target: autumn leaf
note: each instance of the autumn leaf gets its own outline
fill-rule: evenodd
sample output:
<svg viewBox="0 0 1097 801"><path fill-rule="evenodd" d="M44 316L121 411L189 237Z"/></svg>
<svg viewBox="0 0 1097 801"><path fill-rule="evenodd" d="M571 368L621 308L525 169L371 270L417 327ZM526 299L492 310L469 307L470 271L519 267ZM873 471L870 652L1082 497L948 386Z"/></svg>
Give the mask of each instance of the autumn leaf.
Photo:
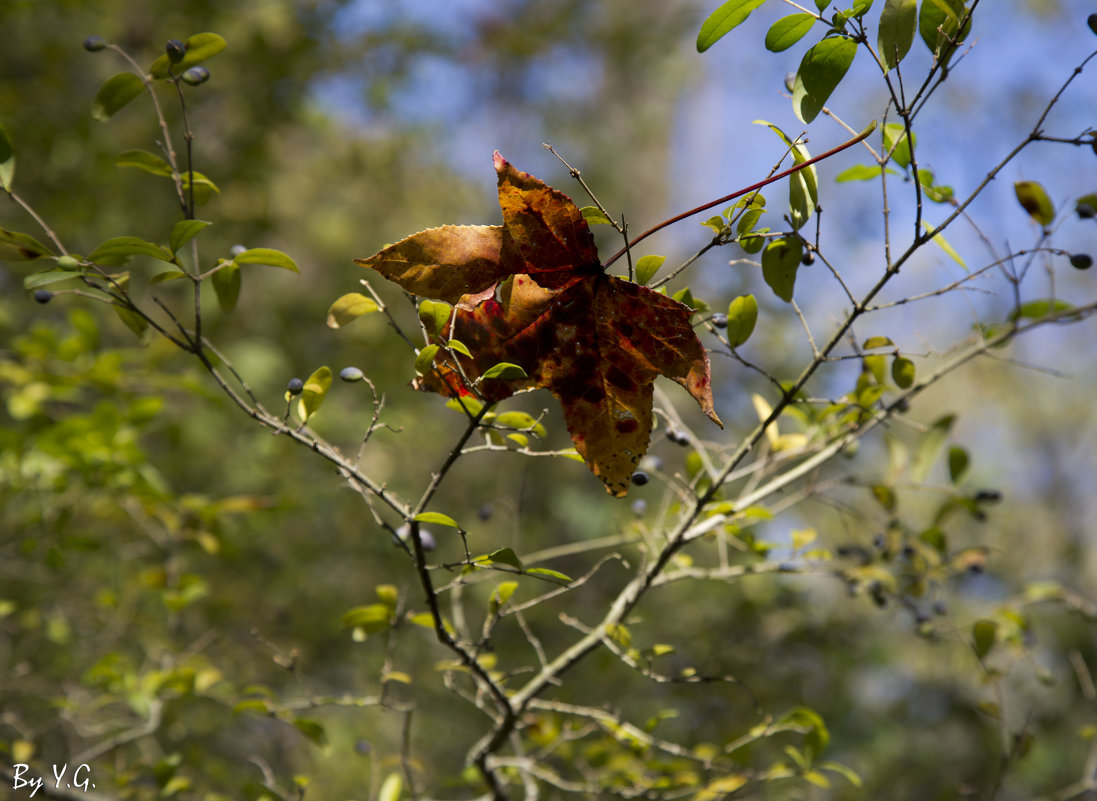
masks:
<svg viewBox="0 0 1097 801"><path fill-rule="evenodd" d="M371 268L415 294L453 303L451 337L467 345L469 357L438 349L432 369L414 381L417 388L450 396L469 394L472 381L483 398L493 403L525 389L548 389L560 403L576 450L613 496L625 496L633 470L648 448L652 426L653 381L660 373L682 385L715 423L722 425L713 408L708 355L690 325L690 307L637 284L604 274L590 230L577 207L565 194L514 168L495 152L503 226L449 226L422 231L357 263ZM502 362L519 365L526 377L509 379L481 378L491 367Z"/></svg>

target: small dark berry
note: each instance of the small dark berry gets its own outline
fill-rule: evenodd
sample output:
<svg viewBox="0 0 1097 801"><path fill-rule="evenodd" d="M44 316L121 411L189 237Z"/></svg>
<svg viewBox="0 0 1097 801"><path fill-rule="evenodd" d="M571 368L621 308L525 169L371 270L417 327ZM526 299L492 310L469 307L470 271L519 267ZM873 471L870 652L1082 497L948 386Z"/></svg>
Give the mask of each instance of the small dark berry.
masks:
<svg viewBox="0 0 1097 801"><path fill-rule="evenodd" d="M183 73L181 77L184 82L190 85L195 86L199 85L205 82L209 79L210 75L209 71L203 66L196 66L190 68Z"/></svg>
<svg viewBox="0 0 1097 801"><path fill-rule="evenodd" d="M649 475L643 471L637 471L632 474L631 479L632 483L638 486L646 485L650 479Z"/></svg>
<svg viewBox="0 0 1097 801"><path fill-rule="evenodd" d="M235 244L230 249L230 255L237 256L245 252L248 248L241 244Z"/></svg>
<svg viewBox="0 0 1097 801"><path fill-rule="evenodd" d="M297 396L303 391L304 383L302 379L298 378L292 378L287 385L287 392L292 396Z"/></svg>
<svg viewBox="0 0 1097 801"><path fill-rule="evenodd" d="M979 563L973 563L967 567L969 573L974 575L978 575L983 573L985 569L983 565Z"/></svg>
<svg viewBox="0 0 1097 801"><path fill-rule="evenodd" d="M96 52L104 49L108 45L102 36L89 36L84 40L83 45L84 49L89 52Z"/></svg>
<svg viewBox="0 0 1097 801"><path fill-rule="evenodd" d="M1002 497L1002 492L995 490L980 490L975 494L974 499L977 503L995 503L1000 501Z"/></svg>
<svg viewBox="0 0 1097 801"><path fill-rule="evenodd" d="M492 504L488 503L484 503L478 508L477 515L481 521L487 521L492 517L494 512Z"/></svg>
<svg viewBox="0 0 1097 801"><path fill-rule="evenodd" d="M728 316L722 313L718 313L712 315L711 322L713 326L719 329L723 329L727 327L728 323Z"/></svg>
<svg viewBox="0 0 1097 801"><path fill-rule="evenodd" d="M1097 216L1097 209L1092 205L1088 203L1079 203L1076 209L1076 213L1080 219L1090 219Z"/></svg>
<svg viewBox="0 0 1097 801"><path fill-rule="evenodd" d="M184 58L186 49L183 43L176 39L171 39L166 43L165 50L171 63L175 64L180 62Z"/></svg>
<svg viewBox="0 0 1097 801"><path fill-rule="evenodd" d="M368 755L372 749L371 743L368 740L360 739L355 742L355 751L361 755Z"/></svg>
<svg viewBox="0 0 1097 801"><path fill-rule="evenodd" d="M49 303L53 295L51 291L43 289L38 289L33 294L34 300L41 304Z"/></svg>
<svg viewBox="0 0 1097 801"><path fill-rule="evenodd" d="M637 499L631 503L631 510L634 516L641 517L646 513L648 506L646 499Z"/></svg>
<svg viewBox="0 0 1097 801"><path fill-rule="evenodd" d="M668 428L666 435L668 439L676 444L683 446L689 445L689 437L685 433L673 428Z"/></svg>
<svg viewBox="0 0 1097 801"><path fill-rule="evenodd" d="M939 616L943 616L948 614L948 605L943 601L936 601L933 605L933 613Z"/></svg>
<svg viewBox="0 0 1097 801"><path fill-rule="evenodd" d="M1093 14L1090 14L1087 19L1087 23L1089 27L1094 34L1097 35L1097 13Z"/></svg>
<svg viewBox="0 0 1097 801"><path fill-rule="evenodd" d="M925 624L929 622L930 618L929 614L923 610L918 610L915 614L915 623L920 626Z"/></svg>
<svg viewBox="0 0 1097 801"><path fill-rule="evenodd" d="M882 586L878 583L874 583L870 589L870 593L873 600L878 607L883 608L887 606L887 597Z"/></svg>
<svg viewBox="0 0 1097 801"><path fill-rule="evenodd" d="M353 382L361 381L364 377L364 375L360 368L350 366L342 369L339 375L342 381Z"/></svg>
<svg viewBox="0 0 1097 801"><path fill-rule="evenodd" d="M805 266L809 266L814 263L815 258L814 253L810 250L804 252L801 259L801 264Z"/></svg>
<svg viewBox="0 0 1097 801"><path fill-rule="evenodd" d="M1089 254L1081 253L1071 255L1070 262L1073 267L1079 270L1085 270L1090 268L1093 263L1093 259Z"/></svg>
<svg viewBox="0 0 1097 801"><path fill-rule="evenodd" d="M873 539L873 545L878 549L883 550L886 546L886 537L882 534L876 534Z"/></svg>

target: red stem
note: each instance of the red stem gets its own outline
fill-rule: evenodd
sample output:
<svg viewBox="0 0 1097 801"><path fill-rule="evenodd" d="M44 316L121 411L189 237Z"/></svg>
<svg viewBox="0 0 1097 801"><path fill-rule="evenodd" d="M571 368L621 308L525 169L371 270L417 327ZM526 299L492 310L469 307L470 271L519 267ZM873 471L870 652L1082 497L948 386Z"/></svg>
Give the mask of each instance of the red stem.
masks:
<svg viewBox="0 0 1097 801"><path fill-rule="evenodd" d="M876 122L853 138L842 144L755 184L680 214L662 222L647 230L632 240L623 248L602 264L603 269L607 268L642 240L664 228L696 214L744 195L756 191L769 184L782 179L794 173L840 152L865 139L876 129Z"/></svg>

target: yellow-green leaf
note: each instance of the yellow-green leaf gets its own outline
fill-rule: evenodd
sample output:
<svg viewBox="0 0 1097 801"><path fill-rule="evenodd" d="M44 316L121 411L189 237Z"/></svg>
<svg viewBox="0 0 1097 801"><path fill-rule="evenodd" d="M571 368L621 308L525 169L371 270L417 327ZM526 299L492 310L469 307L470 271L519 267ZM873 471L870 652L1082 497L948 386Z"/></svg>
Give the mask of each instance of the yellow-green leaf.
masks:
<svg viewBox="0 0 1097 801"><path fill-rule="evenodd" d="M372 299L360 293L348 293L337 299L328 310L326 324L331 328L339 328L346 325L359 317L379 310L378 304Z"/></svg>
<svg viewBox="0 0 1097 801"><path fill-rule="evenodd" d="M418 522L442 525L454 528L460 528L454 519L444 514L436 512L422 512L413 517L414 521Z"/></svg>
<svg viewBox="0 0 1097 801"><path fill-rule="evenodd" d="M298 400L297 411L298 415L303 422L311 418L322 404L332 384L332 370L326 366L322 366L312 373L305 383L304 388Z"/></svg>
<svg viewBox="0 0 1097 801"><path fill-rule="evenodd" d="M163 79L168 77L170 69L173 74L178 75L188 68L214 56L223 51L227 45L225 39L217 34L208 32L194 35L184 41L185 54L179 62L172 64L168 56L164 54L157 58L150 67L149 72L150 76L155 79Z"/></svg>

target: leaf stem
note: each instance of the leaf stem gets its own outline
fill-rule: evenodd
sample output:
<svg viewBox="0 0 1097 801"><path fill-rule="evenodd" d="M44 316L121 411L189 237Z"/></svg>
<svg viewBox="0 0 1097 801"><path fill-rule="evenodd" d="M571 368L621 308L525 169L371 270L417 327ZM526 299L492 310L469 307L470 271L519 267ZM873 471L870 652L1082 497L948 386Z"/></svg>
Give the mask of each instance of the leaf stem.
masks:
<svg viewBox="0 0 1097 801"><path fill-rule="evenodd" d="M834 155L867 138L876 128L875 122L870 126L845 143L752 185L682 213L662 222L642 233L603 263L603 269L607 268L620 258L629 249L636 246L642 240L664 228L709 209L760 189Z"/></svg>

